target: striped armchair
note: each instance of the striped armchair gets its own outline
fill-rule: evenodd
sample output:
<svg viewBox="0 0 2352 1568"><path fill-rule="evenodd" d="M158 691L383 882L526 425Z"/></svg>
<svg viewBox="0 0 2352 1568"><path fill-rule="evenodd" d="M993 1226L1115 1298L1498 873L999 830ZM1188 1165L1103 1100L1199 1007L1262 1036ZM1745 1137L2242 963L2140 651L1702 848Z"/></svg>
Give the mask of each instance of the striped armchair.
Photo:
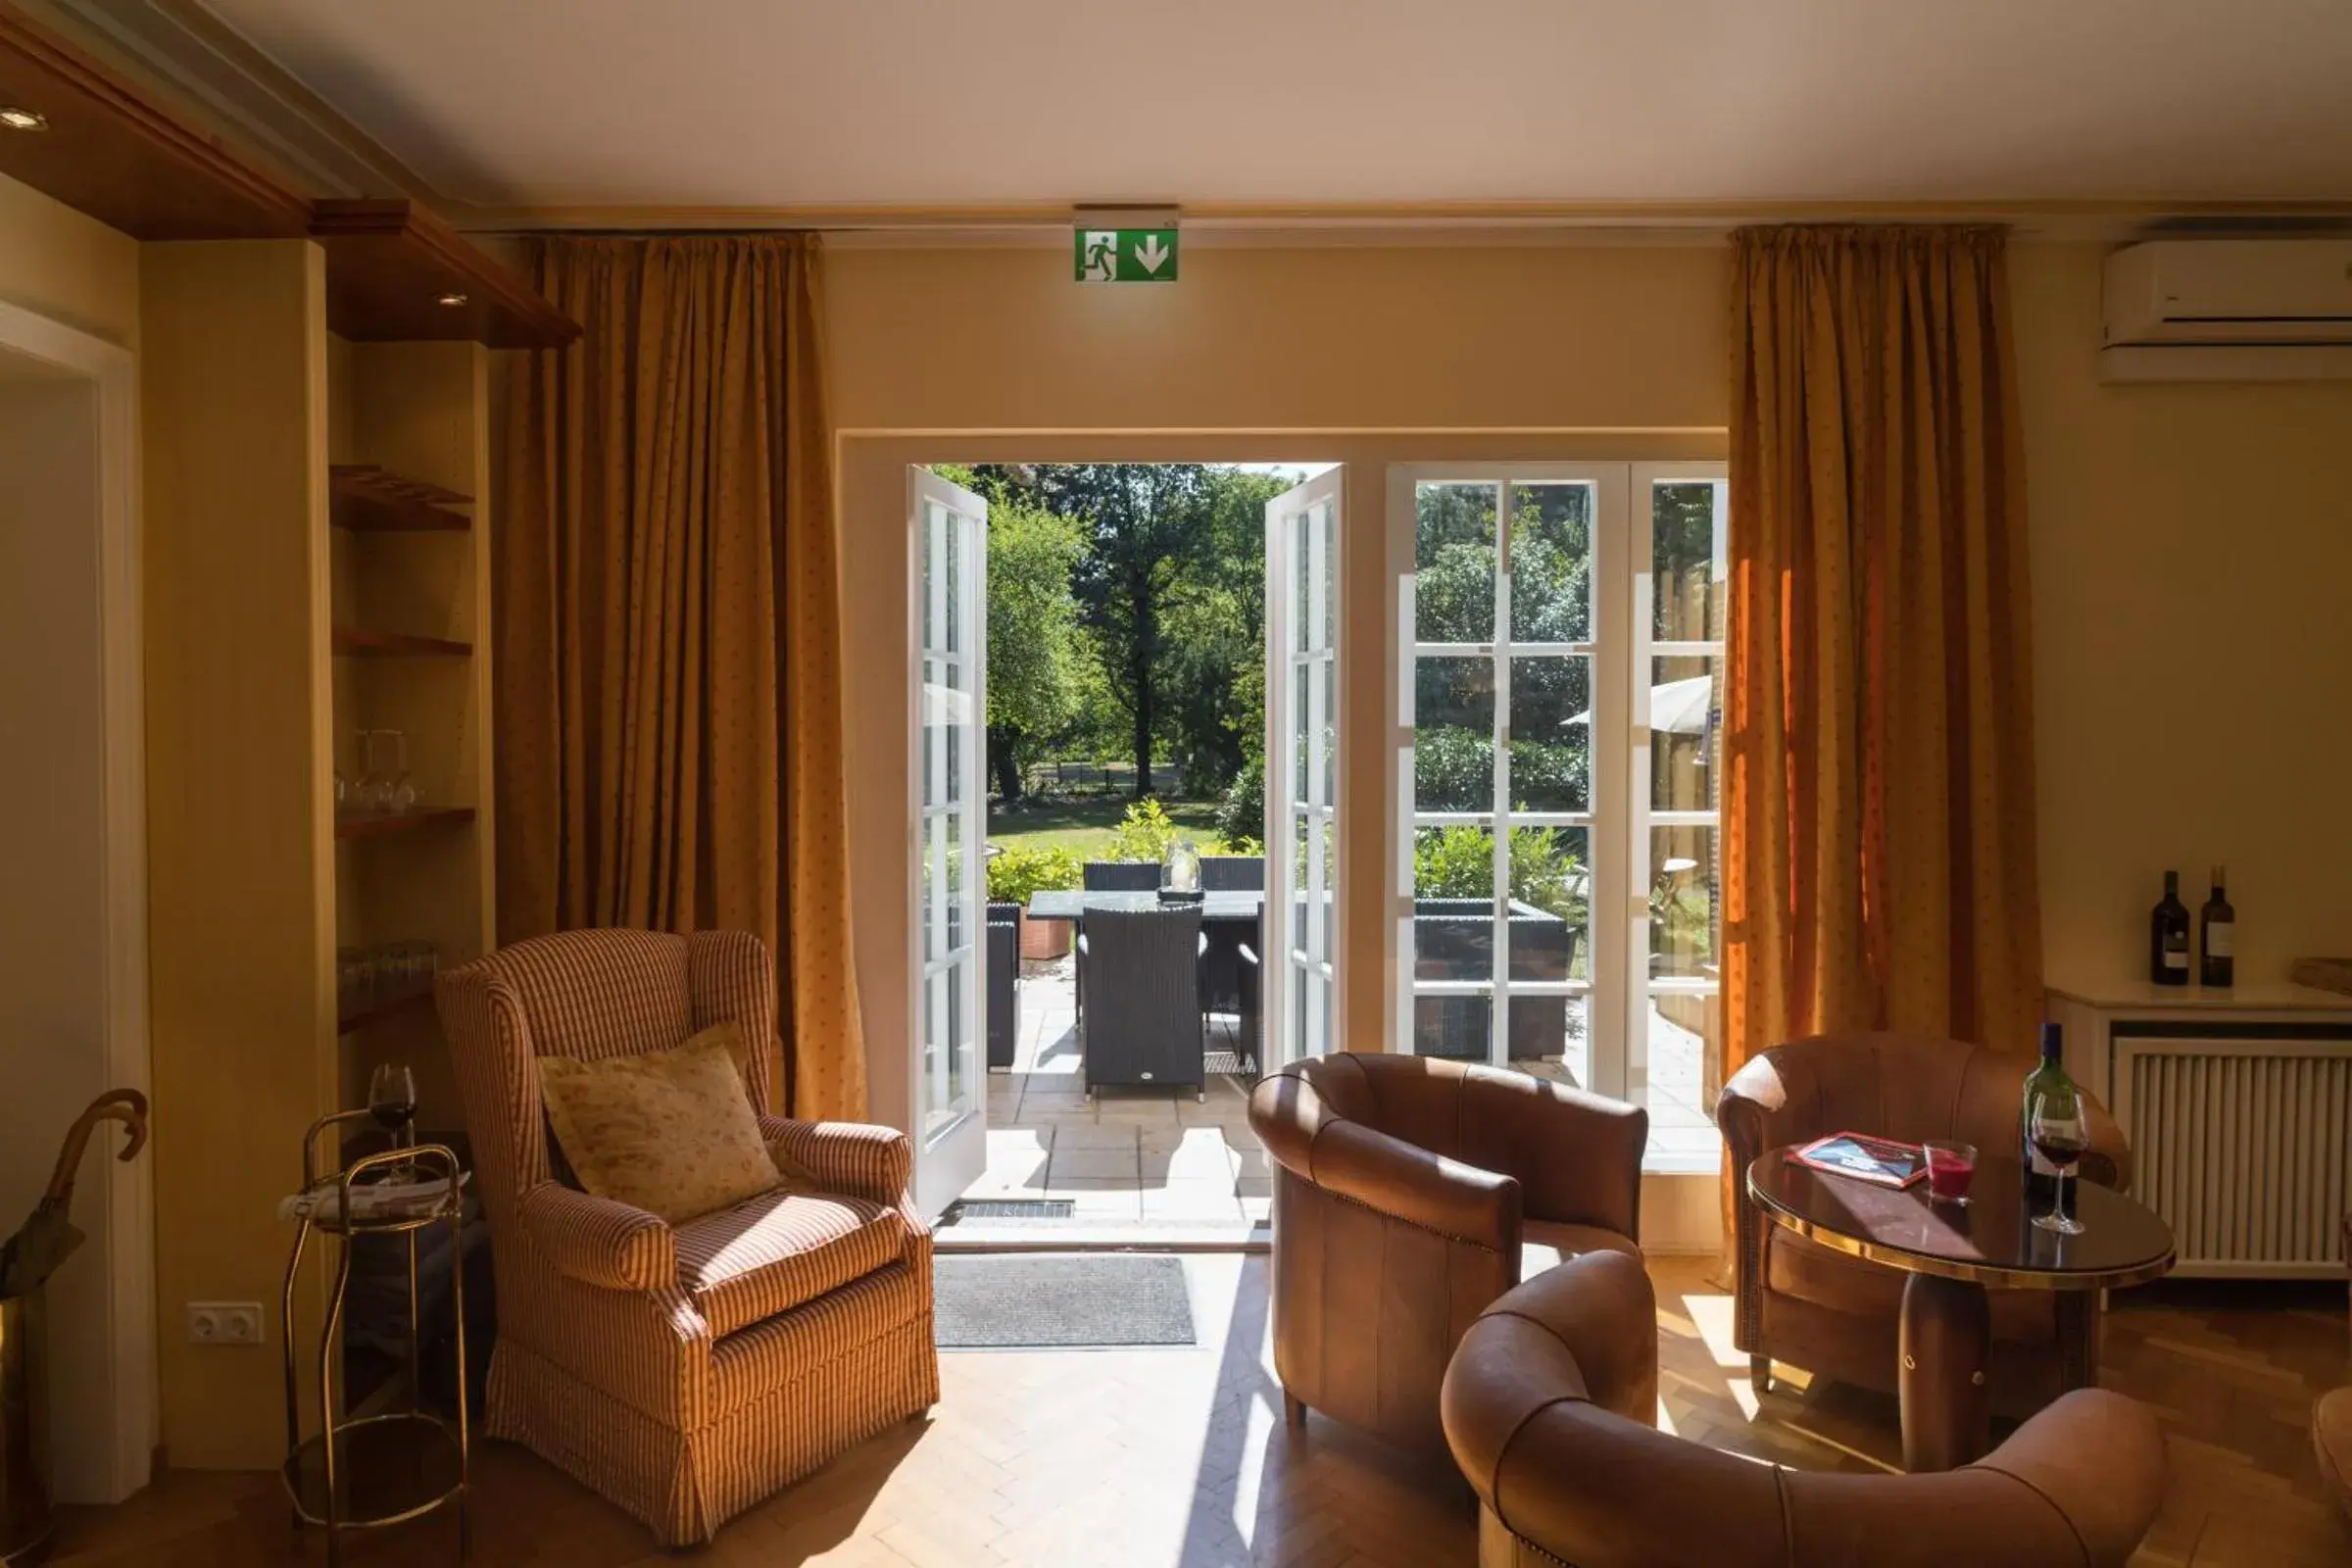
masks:
<svg viewBox="0 0 2352 1568"><path fill-rule="evenodd" d="M776 1046L768 956L757 937L719 931L683 936L618 930L570 932L520 943L442 975L436 985L493 1237L500 1335L491 1360L484 1425L488 1436L517 1441L646 1522L669 1547L707 1542L722 1523L853 1446L938 1402L930 1234L907 1200L910 1152L905 1136L886 1127L789 1120L766 1114ZM664 1050L718 1020L739 1020L754 1054L751 1094L765 1137L819 1177L822 1194L766 1195L679 1225L560 1183L552 1173L535 1058L550 1054L594 1058Z"/></svg>

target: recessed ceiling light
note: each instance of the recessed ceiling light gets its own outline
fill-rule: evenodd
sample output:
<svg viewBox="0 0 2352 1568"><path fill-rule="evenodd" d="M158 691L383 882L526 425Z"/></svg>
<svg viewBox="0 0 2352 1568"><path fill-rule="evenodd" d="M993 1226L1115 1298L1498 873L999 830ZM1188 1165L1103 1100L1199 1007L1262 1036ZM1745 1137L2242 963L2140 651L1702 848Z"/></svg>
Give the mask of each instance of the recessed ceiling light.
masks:
<svg viewBox="0 0 2352 1568"><path fill-rule="evenodd" d="M46 117L35 111L15 106L0 106L0 127L18 131L32 132L46 130L49 123Z"/></svg>
<svg viewBox="0 0 2352 1568"><path fill-rule="evenodd" d="M443 307L452 309L465 307L468 302L468 296L462 292L453 292L442 293L438 298L438 304Z"/></svg>

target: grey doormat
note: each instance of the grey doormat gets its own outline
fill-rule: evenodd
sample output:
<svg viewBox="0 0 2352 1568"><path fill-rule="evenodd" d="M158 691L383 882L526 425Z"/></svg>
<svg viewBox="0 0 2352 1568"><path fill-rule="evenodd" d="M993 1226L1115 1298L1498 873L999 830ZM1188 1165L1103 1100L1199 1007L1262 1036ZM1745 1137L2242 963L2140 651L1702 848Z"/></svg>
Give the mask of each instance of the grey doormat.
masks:
<svg viewBox="0 0 2352 1568"><path fill-rule="evenodd" d="M1086 1255L968 1254L935 1258L935 1342L942 1348L1012 1348L1192 1345L1197 1342L1182 1258L1168 1255Z"/></svg>

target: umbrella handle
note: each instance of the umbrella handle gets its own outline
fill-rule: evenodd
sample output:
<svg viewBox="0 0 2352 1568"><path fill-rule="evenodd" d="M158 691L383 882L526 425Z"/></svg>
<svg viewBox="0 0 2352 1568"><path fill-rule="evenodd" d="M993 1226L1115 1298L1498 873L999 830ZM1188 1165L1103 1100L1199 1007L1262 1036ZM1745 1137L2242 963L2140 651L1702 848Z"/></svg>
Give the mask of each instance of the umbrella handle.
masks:
<svg viewBox="0 0 2352 1568"><path fill-rule="evenodd" d="M111 1119L122 1122L126 1128L125 1143L118 1157L126 1162L136 1156L147 1141L147 1102L141 1092L120 1088L101 1095L86 1107L68 1132L41 1205L49 1209L69 1206L76 1174L87 1144L98 1122Z"/></svg>

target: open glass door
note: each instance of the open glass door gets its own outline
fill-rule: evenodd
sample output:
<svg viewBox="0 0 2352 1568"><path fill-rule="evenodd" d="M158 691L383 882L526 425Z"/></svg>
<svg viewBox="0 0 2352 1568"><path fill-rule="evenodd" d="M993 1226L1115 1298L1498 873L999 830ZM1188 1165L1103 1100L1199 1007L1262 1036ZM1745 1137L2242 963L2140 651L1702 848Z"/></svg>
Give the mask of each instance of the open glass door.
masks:
<svg viewBox="0 0 2352 1568"><path fill-rule="evenodd" d="M921 468L909 468L909 516L916 566L912 612L914 674L912 913L914 917L911 1137L915 1148L914 1197L925 1217L936 1217L981 1174L986 1162L984 1076L979 1052L985 1021L984 753L986 503Z"/></svg>
<svg viewBox="0 0 2352 1568"><path fill-rule="evenodd" d="M1273 1066L1334 1049L1336 1025L1336 875L1340 526L1344 469L1336 467L1267 503L1266 513L1268 681L1266 768L1267 890L1263 982L1266 1064Z"/></svg>

